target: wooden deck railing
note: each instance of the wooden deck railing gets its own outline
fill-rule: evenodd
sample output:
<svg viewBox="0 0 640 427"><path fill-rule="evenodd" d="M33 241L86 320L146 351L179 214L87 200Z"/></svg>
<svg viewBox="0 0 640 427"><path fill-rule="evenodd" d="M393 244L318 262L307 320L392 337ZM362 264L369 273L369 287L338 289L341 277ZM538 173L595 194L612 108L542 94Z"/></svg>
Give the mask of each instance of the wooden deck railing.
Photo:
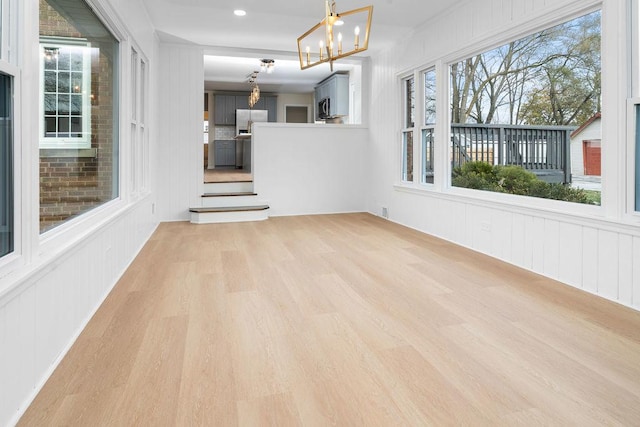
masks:
<svg viewBox="0 0 640 427"><path fill-rule="evenodd" d="M452 169L470 161L481 161L496 165L517 165L536 174L539 178L549 182L571 183L570 144L570 133L575 128L566 126L531 126L468 124L451 124L451 155ZM423 182L432 182L433 172L433 128L423 129Z"/></svg>

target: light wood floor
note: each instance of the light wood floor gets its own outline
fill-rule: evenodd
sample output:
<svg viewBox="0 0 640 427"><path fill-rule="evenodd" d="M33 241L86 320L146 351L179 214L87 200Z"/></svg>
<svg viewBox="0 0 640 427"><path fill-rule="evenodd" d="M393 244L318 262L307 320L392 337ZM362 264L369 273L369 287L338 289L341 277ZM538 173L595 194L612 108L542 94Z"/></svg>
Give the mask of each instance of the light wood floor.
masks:
<svg viewBox="0 0 640 427"><path fill-rule="evenodd" d="M19 425L259 426L320 425L364 426L441 425L640 425L640 314L544 278L366 214L273 218L263 222L202 225L183 223L162 224L87 327L24 416Z"/></svg>
<svg viewBox="0 0 640 427"><path fill-rule="evenodd" d="M217 168L213 169L204 169L204 183L229 182L251 182L253 178L251 172L247 172L243 169L227 168Z"/></svg>

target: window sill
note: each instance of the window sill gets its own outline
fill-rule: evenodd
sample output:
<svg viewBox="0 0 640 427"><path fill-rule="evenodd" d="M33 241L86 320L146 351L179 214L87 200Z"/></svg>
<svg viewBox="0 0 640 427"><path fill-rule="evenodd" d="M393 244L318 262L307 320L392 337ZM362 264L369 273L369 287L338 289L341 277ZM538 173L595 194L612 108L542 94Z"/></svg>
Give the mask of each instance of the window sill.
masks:
<svg viewBox="0 0 640 427"><path fill-rule="evenodd" d="M97 148L76 149L62 148L45 148L40 150L40 158L97 158Z"/></svg>

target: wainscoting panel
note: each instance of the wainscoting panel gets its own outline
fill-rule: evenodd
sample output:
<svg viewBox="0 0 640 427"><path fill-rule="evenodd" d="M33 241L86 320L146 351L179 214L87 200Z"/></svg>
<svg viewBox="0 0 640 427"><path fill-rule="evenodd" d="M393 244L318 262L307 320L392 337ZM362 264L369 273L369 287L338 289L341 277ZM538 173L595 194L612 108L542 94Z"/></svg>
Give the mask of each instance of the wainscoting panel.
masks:
<svg viewBox="0 0 640 427"><path fill-rule="evenodd" d="M640 257L640 236L635 236L633 240L633 249L631 258L633 262L632 275L633 275L632 298L632 306L640 310L640 262L637 261Z"/></svg>
<svg viewBox="0 0 640 427"><path fill-rule="evenodd" d="M583 260L583 279L582 283L579 287L596 294L598 290L598 284L599 234L597 229L589 227L583 227L583 242L582 246ZM575 268L577 264L570 264L570 267Z"/></svg>
<svg viewBox="0 0 640 427"><path fill-rule="evenodd" d="M603 230L599 230L598 245L599 252L598 261L598 293L606 298L613 300L618 300L619 275L618 273L619 261L619 250L618 246L621 234Z"/></svg>
<svg viewBox="0 0 640 427"><path fill-rule="evenodd" d="M619 236L618 251L618 284L618 297L619 301L626 305L633 305L633 268L634 264L633 253L633 238L628 235L622 234Z"/></svg>
<svg viewBox="0 0 640 427"><path fill-rule="evenodd" d="M582 283L583 249L583 227L573 224L564 224L559 229L559 243L560 243L558 255L558 280L576 287L580 287Z"/></svg>
<svg viewBox="0 0 640 427"><path fill-rule="evenodd" d="M559 238L560 223L558 221L546 219L545 221L544 244L543 257L544 255L543 264L544 266L543 271L546 276L557 280L559 275L559 249L560 245Z"/></svg>

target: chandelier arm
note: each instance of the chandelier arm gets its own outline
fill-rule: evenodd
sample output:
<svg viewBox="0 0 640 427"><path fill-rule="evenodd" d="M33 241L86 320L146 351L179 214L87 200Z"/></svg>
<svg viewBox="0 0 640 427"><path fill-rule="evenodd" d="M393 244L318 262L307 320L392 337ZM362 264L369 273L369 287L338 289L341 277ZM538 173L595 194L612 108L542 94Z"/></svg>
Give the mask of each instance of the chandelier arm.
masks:
<svg viewBox="0 0 640 427"><path fill-rule="evenodd" d="M336 0L325 0L325 15L321 22L312 27L297 39L298 54L300 63L300 68L303 70L320 64L328 61L333 72L333 61L368 50L369 34L373 9L373 5L366 6L340 13L337 12L336 4ZM360 26L356 25L354 33L355 37L353 48L349 47L345 49L345 45L343 41L342 33L339 34L338 41L337 53L334 53L334 25L337 23L344 25L343 19L352 15L364 14L365 22L360 24L364 26L364 41L360 37ZM318 30L320 53L312 58L312 52L307 37ZM322 27L324 27L324 39L322 39ZM305 46L301 42L306 41Z"/></svg>

